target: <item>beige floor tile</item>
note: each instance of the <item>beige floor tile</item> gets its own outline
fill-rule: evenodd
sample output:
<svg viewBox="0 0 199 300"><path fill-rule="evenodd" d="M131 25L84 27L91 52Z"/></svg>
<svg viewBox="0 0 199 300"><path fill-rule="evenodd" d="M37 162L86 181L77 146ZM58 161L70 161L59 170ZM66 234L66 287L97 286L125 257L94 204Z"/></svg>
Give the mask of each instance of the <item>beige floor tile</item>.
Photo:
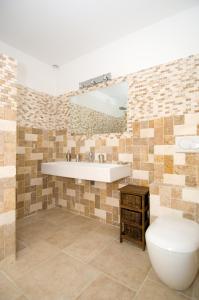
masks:
<svg viewBox="0 0 199 300"><path fill-rule="evenodd" d="M1 272L0 273L0 300L19 300L22 295L22 291L10 280Z"/></svg>
<svg viewBox="0 0 199 300"><path fill-rule="evenodd" d="M37 222L33 222L26 225L17 229L17 239L18 239L24 242L25 244L30 245L41 240L46 239L53 234L59 229L59 226L46 222L45 219L37 219Z"/></svg>
<svg viewBox="0 0 199 300"><path fill-rule="evenodd" d="M20 227L24 227L30 224L36 223L41 220L41 218L39 212L37 212L33 214L20 219L17 219L16 224L17 229L22 228Z"/></svg>
<svg viewBox="0 0 199 300"><path fill-rule="evenodd" d="M147 252L143 252L141 249L137 248L130 244L125 242L121 243L115 241L90 262L92 265L106 273L115 278L125 285L134 290L137 290L140 286L145 278L150 268L150 263Z"/></svg>
<svg viewBox="0 0 199 300"><path fill-rule="evenodd" d="M134 299L134 292L141 288L136 295L136 300L162 300L199 299L199 274L191 287L185 291L181 292L174 291L165 286L159 279L151 267L147 253L127 242L119 243L119 228L107 225L101 224L94 220L70 213L66 209L58 208L42 211L22 220L17 221L17 234L18 240L17 247L18 251L17 256L17 261L13 264L4 261L0 263L0 291L0 300L25 300L29 299L56 300L73 300L79 296L78 300L89 299L101 300L105 299L109 300L113 299L117 300ZM85 264L79 260L90 263ZM12 280L16 281L17 285Z"/></svg>
<svg viewBox="0 0 199 300"><path fill-rule="evenodd" d="M95 230L98 232L105 235L106 236L107 236L114 239L119 240L119 236L120 232L119 229L120 231L119 227L108 225L103 225L105 224L101 225Z"/></svg>
<svg viewBox="0 0 199 300"><path fill-rule="evenodd" d="M27 245L22 241L18 239L16 241L16 251L18 252L25 248L26 248Z"/></svg>
<svg viewBox="0 0 199 300"><path fill-rule="evenodd" d="M98 254L106 247L107 247L112 240L114 239L109 236L95 231L90 231L82 236L78 236L80 237L73 243L64 249L63 251L68 254L85 262L88 262Z"/></svg>
<svg viewBox="0 0 199 300"><path fill-rule="evenodd" d="M23 277L17 280L17 284L21 287L28 299L32 300L36 300L40 299L45 300L57 300L61 299L68 300L72 300L76 298L92 281L94 281L99 274L99 272L92 267L84 264L63 253L61 253L49 261L44 263L30 273L27 274Z"/></svg>
<svg viewBox="0 0 199 300"><path fill-rule="evenodd" d="M16 262L14 263L9 263L5 260L0 263L0 269L1 269L7 273L11 278L16 279L20 277L24 274L31 271L33 269L38 265L44 261L53 257L59 253L60 251L58 248L50 244L45 241L40 241L42 242L35 243L33 246L27 247L22 250L18 252Z"/></svg>
<svg viewBox="0 0 199 300"><path fill-rule="evenodd" d="M154 270L155 269L151 268L148 274L148 279L159 282L161 282Z"/></svg>
<svg viewBox="0 0 199 300"><path fill-rule="evenodd" d="M163 284L159 282L154 281L147 279L144 283L142 287L138 293L135 298L135 300L185 300L188 299L184 296L175 291L170 289Z"/></svg>
<svg viewBox="0 0 199 300"><path fill-rule="evenodd" d="M47 240L50 243L62 249L68 246L77 240L82 236L86 236L89 232L97 228L100 225L96 222L80 216L75 216L77 217L72 218L64 223L62 226L62 228L58 230L50 236Z"/></svg>
<svg viewBox="0 0 199 300"><path fill-rule="evenodd" d="M97 279L93 282L91 284L77 299L78 300L131 300L134 298L135 292L118 283L107 277L103 275L99 275Z"/></svg>
<svg viewBox="0 0 199 300"><path fill-rule="evenodd" d="M62 229L59 230L55 233L50 236L47 240L49 243L58 247L60 248L58 249L63 249L67 246L71 244L78 239L81 235L81 233L77 230L73 230L72 227L70 231L70 229L66 230Z"/></svg>
<svg viewBox="0 0 199 300"><path fill-rule="evenodd" d="M44 219L45 219L45 221L50 223L54 225L61 225L66 221L70 219L71 217L75 217L76 215L63 208L61 208L57 207L57 208L50 209L46 211L40 211L38 214L39 218Z"/></svg>
<svg viewBox="0 0 199 300"><path fill-rule="evenodd" d="M64 225L66 229L69 225L74 227L75 227L75 226L79 228L79 226L86 224L87 224L88 228L89 226L91 230L93 230L100 226L101 224L96 220L88 218L78 215L74 215L74 218L66 220L63 225L63 227Z"/></svg>
<svg viewBox="0 0 199 300"><path fill-rule="evenodd" d="M195 279L192 285L186 290L179 292L193 299L194 300L198 300L199 298L199 272ZM158 282L162 282L160 280L153 269L151 269L148 276L148 279L153 280Z"/></svg>
<svg viewBox="0 0 199 300"><path fill-rule="evenodd" d="M199 271L198 274L192 285L186 290L181 293L185 294L187 296L191 297L192 299L197 300L199 299Z"/></svg>

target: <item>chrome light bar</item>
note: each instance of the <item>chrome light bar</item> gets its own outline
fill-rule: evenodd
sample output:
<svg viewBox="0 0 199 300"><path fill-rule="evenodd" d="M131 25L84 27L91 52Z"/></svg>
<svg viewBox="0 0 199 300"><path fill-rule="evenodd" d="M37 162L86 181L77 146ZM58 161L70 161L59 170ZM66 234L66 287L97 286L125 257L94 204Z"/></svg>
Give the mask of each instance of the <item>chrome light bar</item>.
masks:
<svg viewBox="0 0 199 300"><path fill-rule="evenodd" d="M89 87L102 82L107 82L105 81L111 80L111 73L108 73L101 75L97 77L84 81L79 83L79 87L80 89L82 88Z"/></svg>

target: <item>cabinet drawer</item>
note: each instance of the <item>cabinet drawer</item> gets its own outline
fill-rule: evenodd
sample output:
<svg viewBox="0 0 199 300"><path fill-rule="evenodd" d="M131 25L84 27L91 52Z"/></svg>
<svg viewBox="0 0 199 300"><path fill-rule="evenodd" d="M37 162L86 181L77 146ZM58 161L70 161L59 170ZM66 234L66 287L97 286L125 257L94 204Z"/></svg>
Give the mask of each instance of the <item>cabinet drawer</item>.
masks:
<svg viewBox="0 0 199 300"><path fill-rule="evenodd" d="M134 209L133 208L141 209L142 207L142 197L140 196L128 194L122 194L121 197L121 205L125 205L124 206Z"/></svg>
<svg viewBox="0 0 199 300"><path fill-rule="evenodd" d="M142 214L138 212L131 211L126 209L122 209L121 212L121 221L124 222L128 222L126 223L130 222L135 223L139 225L143 224L142 223Z"/></svg>
<svg viewBox="0 0 199 300"><path fill-rule="evenodd" d="M130 237L136 240L137 240L141 241L142 239L142 229L138 228L128 224L123 223L122 225L123 229L122 231L123 231L122 233L129 236Z"/></svg>

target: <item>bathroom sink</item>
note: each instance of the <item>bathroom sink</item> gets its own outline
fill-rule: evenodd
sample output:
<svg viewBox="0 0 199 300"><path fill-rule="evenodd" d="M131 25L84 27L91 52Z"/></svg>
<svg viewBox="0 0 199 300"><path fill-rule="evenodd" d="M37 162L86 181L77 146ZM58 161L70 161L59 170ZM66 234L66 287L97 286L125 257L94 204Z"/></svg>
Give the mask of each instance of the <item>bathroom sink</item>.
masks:
<svg viewBox="0 0 199 300"><path fill-rule="evenodd" d="M81 162L76 162L56 161L58 162L41 163L41 173L45 174L57 176L88 180L106 182L112 182L131 175L131 168L129 164L113 164L103 163Z"/></svg>

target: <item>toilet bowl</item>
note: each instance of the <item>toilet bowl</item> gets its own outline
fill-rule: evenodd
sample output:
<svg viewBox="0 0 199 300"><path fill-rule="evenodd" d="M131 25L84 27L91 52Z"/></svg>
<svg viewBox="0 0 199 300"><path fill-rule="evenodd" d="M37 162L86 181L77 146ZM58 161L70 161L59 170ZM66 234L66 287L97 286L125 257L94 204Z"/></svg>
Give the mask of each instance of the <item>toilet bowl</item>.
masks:
<svg viewBox="0 0 199 300"><path fill-rule="evenodd" d="M171 288L178 290L183 290L189 287L192 283L199 269L199 259L198 255L199 245L199 224L183 218L170 216L163 216L157 218L148 228L146 232L146 239L147 247L152 266L160 279Z"/></svg>

